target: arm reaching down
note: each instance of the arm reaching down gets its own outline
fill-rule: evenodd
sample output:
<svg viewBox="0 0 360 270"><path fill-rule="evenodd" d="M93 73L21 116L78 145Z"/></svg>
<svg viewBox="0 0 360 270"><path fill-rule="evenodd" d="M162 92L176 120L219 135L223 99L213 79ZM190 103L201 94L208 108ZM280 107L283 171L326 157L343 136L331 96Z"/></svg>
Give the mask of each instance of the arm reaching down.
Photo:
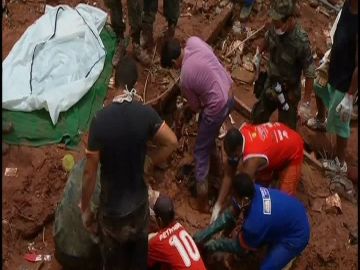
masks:
<svg viewBox="0 0 360 270"><path fill-rule="evenodd" d="M160 164L166 160L173 151L177 148L178 142L176 136L169 126L164 122L156 133L153 138L153 142L156 144L157 148L151 153L149 155L153 164L156 165Z"/></svg>
<svg viewBox="0 0 360 270"><path fill-rule="evenodd" d="M226 162L224 166L225 168L225 174L222 182L217 201L216 202L213 209L211 218L210 223L211 223L215 220L216 220L222 209L224 205L226 199L230 191L232 182L231 181L235 174L235 169L233 168Z"/></svg>

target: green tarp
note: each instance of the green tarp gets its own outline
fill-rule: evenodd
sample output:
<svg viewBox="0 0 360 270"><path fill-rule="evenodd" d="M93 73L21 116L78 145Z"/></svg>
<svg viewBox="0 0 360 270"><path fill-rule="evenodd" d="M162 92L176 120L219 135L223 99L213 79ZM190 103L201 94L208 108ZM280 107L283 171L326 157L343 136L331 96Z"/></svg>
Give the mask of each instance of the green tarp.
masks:
<svg viewBox="0 0 360 270"><path fill-rule="evenodd" d="M95 112L102 108L107 92L108 85L112 72L112 58L114 53L116 42L115 34L105 26L100 35L107 52L104 68L98 79L86 95L77 103L67 111L60 114L57 124L54 126L51 121L49 114L45 109L32 112L19 112L3 110L2 120L12 122L15 130L10 134L3 136L3 141L9 144L18 144L36 146L40 146L48 144L64 143L70 148L75 148L80 141L82 133L86 132L89 128L90 122Z"/></svg>

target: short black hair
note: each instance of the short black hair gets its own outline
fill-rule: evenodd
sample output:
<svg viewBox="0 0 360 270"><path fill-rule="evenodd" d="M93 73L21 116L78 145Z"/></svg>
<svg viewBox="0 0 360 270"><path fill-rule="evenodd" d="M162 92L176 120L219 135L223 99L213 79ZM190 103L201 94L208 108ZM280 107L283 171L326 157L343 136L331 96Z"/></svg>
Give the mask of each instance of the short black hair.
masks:
<svg viewBox="0 0 360 270"><path fill-rule="evenodd" d="M176 60L181 54L181 48L180 41L175 38L171 38L173 39L168 39L164 41L161 51L161 56L160 63L163 68L171 68L173 64L173 60Z"/></svg>
<svg viewBox="0 0 360 270"><path fill-rule="evenodd" d="M248 197L249 199L253 199L253 198L255 194L255 186L249 174L245 173L240 173L236 175L233 180L233 186L236 193L240 198Z"/></svg>
<svg viewBox="0 0 360 270"><path fill-rule="evenodd" d="M171 198L165 195L160 195L156 201L154 207L154 211L156 216L160 218L164 224L164 226L168 226L171 222L173 222L175 215L174 206Z"/></svg>
<svg viewBox="0 0 360 270"><path fill-rule="evenodd" d="M131 56L127 55L124 55L120 60L115 70L115 87L123 86L124 88L126 85L129 90L133 88L138 79L138 71L136 62Z"/></svg>
<svg viewBox="0 0 360 270"><path fill-rule="evenodd" d="M236 128L231 128L226 134L224 138L224 147L226 152L227 150L231 152L235 151L238 146L242 147L243 143L243 139L242 135L238 129Z"/></svg>

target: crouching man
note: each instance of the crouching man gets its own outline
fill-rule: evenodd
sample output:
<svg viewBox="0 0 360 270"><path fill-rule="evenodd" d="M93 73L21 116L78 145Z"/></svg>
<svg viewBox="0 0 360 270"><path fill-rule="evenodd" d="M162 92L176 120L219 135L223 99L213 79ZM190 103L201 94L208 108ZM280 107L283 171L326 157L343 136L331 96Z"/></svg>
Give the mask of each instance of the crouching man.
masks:
<svg viewBox="0 0 360 270"><path fill-rule="evenodd" d="M149 234L148 263L148 269L164 269L181 270L185 269L190 270L206 270L198 249L193 239L180 223L175 220L175 214L173 202L170 197L160 195L156 201L154 208L156 219L160 229L157 233L153 233Z"/></svg>
<svg viewBox="0 0 360 270"><path fill-rule="evenodd" d="M261 266L261 270L269 269L274 270L280 270L289 265L305 248L309 242L310 234L310 227L306 211L303 205L295 198L275 189L269 189L255 185L248 174L242 173L235 176L233 183L234 189L233 203L232 207L223 212L208 228L195 234L194 239L197 244L202 244L205 251L209 253L216 252L221 252L240 253L244 251L255 250L265 245L269 248L268 253ZM240 231L235 239L227 238L209 239L216 233L229 226L235 227L240 213L243 213L243 223Z"/></svg>

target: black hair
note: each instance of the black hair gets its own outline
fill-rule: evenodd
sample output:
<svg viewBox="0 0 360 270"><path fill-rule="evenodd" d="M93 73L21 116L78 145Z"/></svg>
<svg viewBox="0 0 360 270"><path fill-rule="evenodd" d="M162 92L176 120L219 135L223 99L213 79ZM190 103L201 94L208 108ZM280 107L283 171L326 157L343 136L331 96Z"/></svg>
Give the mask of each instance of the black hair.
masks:
<svg viewBox="0 0 360 270"><path fill-rule="evenodd" d="M248 197L250 200L253 199L253 198L255 194L255 186L250 176L246 173L240 173L236 175L233 180L233 186L236 193L240 198Z"/></svg>
<svg viewBox="0 0 360 270"><path fill-rule="evenodd" d="M176 60L181 54L181 47L180 42L177 38L173 38L164 41L163 45L161 50L160 63L163 68L171 68L173 64L173 60Z"/></svg>
<svg viewBox="0 0 360 270"><path fill-rule="evenodd" d="M133 88L138 79L138 71L136 62L131 56L127 55L124 55L120 60L115 70L115 87L123 86L125 88L125 84L129 90Z"/></svg>
<svg viewBox="0 0 360 270"><path fill-rule="evenodd" d="M160 195L156 201L154 207L154 211L156 216L162 220L164 226L168 226L174 220L175 216L174 206L171 198L167 196L163 195Z"/></svg>
<svg viewBox="0 0 360 270"><path fill-rule="evenodd" d="M239 130L235 128L231 128L226 134L224 138L224 145L225 151L229 151L232 152L236 150L238 146L239 147L242 147L243 143L243 139L242 135Z"/></svg>

